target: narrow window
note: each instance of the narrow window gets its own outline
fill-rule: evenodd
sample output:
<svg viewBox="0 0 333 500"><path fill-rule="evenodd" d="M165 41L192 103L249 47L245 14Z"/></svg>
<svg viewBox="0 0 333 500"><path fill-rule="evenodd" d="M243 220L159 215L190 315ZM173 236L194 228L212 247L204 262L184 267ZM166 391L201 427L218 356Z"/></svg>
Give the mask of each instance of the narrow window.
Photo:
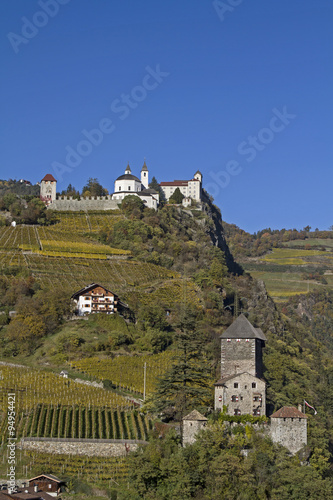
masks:
<svg viewBox="0 0 333 500"><path fill-rule="evenodd" d="M252 388L256 388L256 384L254 381L252 384Z"/></svg>
<svg viewBox="0 0 333 500"><path fill-rule="evenodd" d="M238 383L234 383L234 388L238 388Z"/></svg>

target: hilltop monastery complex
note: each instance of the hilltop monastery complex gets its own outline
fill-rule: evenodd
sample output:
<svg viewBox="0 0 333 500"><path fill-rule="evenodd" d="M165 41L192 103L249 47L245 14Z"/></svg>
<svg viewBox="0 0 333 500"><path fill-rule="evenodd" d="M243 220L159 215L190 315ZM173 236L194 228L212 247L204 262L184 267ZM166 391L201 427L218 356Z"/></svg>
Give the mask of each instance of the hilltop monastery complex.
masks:
<svg viewBox="0 0 333 500"><path fill-rule="evenodd" d="M57 196L56 185L57 181L51 174L47 174L41 181L40 186L40 198L51 208L57 210L108 210L117 209L120 202L128 195L134 195L139 197L147 207L152 208L156 210L159 204L159 194L155 189L149 188L149 172L145 161L140 172L140 178L133 175L130 166L127 164L124 174L119 176L114 183L114 192L107 196L83 198L78 200L70 196ZM202 196L202 174L198 170L190 180L176 180L169 182L161 182L160 186L163 191L166 201L168 201L178 187L183 197L183 206L191 205L192 201L201 202Z"/></svg>

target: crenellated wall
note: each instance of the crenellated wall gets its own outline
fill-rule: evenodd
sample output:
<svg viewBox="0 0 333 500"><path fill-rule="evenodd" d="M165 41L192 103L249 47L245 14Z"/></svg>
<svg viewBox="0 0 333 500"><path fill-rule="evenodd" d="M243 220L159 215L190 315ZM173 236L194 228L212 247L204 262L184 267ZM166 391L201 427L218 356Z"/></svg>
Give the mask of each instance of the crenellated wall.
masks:
<svg viewBox="0 0 333 500"><path fill-rule="evenodd" d="M112 195L107 195L109 196L104 196L88 198L81 198L79 201L71 196L61 196L51 203L48 208L55 210L62 211L71 211L100 210L113 210L118 209L118 202L112 199Z"/></svg>

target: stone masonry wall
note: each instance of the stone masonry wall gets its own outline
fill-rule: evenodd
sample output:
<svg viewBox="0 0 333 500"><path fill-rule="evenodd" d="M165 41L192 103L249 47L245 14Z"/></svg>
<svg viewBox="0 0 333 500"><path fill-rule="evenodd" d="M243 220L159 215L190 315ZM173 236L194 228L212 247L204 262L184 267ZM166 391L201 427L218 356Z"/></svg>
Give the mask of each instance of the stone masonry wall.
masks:
<svg viewBox="0 0 333 500"><path fill-rule="evenodd" d="M26 438L20 441L17 446L20 449L35 451L54 454L83 455L90 456L111 457L124 456L130 451L134 451L138 448L139 444L148 444L144 441L124 440L94 440L58 439L42 439Z"/></svg>
<svg viewBox="0 0 333 500"><path fill-rule="evenodd" d="M64 211L74 211L97 210L113 210L118 209L118 203L114 200L111 199L111 195L107 196L101 197L96 197L96 199L83 198L79 200L64 196L63 197L59 197L50 204L48 208L55 210Z"/></svg>
<svg viewBox="0 0 333 500"><path fill-rule="evenodd" d="M239 410L241 415L246 414L254 415L254 410L260 410L255 416L261 416L266 414L266 404L265 389L266 385L264 381L247 374L248 373L242 373L244 374L237 375L223 385L215 386L215 401L214 408L222 411L223 406L228 406L228 415L235 415L235 409Z"/></svg>
<svg viewBox="0 0 333 500"><path fill-rule="evenodd" d="M271 418L271 424L270 429L271 437L273 441L282 445L289 449L292 454L297 453L303 446L307 444L307 420L304 418Z"/></svg>
<svg viewBox="0 0 333 500"><path fill-rule="evenodd" d="M254 376L256 371L256 344L255 339L236 339L232 338L229 342L227 339L222 339L221 344L221 377L242 372L247 372Z"/></svg>
<svg viewBox="0 0 333 500"><path fill-rule="evenodd" d="M195 437L198 432L202 429L206 427L207 423L207 421L192 421L184 420L183 423L183 445L187 444L191 444L195 442L196 441Z"/></svg>

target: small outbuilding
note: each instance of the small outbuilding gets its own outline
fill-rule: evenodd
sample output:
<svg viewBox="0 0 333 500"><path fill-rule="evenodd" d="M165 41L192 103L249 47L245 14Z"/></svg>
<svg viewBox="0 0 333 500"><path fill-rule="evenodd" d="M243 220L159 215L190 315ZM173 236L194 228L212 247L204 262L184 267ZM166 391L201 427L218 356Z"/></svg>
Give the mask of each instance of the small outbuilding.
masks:
<svg viewBox="0 0 333 500"><path fill-rule="evenodd" d="M50 495L54 497L61 493L65 485L65 482L60 480L59 478L51 474L42 474L33 478L29 479L29 488L33 487L37 491L47 492Z"/></svg>
<svg viewBox="0 0 333 500"><path fill-rule="evenodd" d="M201 413L196 410L194 410L183 418L183 436L182 443L183 441L183 446L187 444L192 444L196 441L196 437L195 437L198 432L206 427L208 421L206 417L204 417Z"/></svg>

